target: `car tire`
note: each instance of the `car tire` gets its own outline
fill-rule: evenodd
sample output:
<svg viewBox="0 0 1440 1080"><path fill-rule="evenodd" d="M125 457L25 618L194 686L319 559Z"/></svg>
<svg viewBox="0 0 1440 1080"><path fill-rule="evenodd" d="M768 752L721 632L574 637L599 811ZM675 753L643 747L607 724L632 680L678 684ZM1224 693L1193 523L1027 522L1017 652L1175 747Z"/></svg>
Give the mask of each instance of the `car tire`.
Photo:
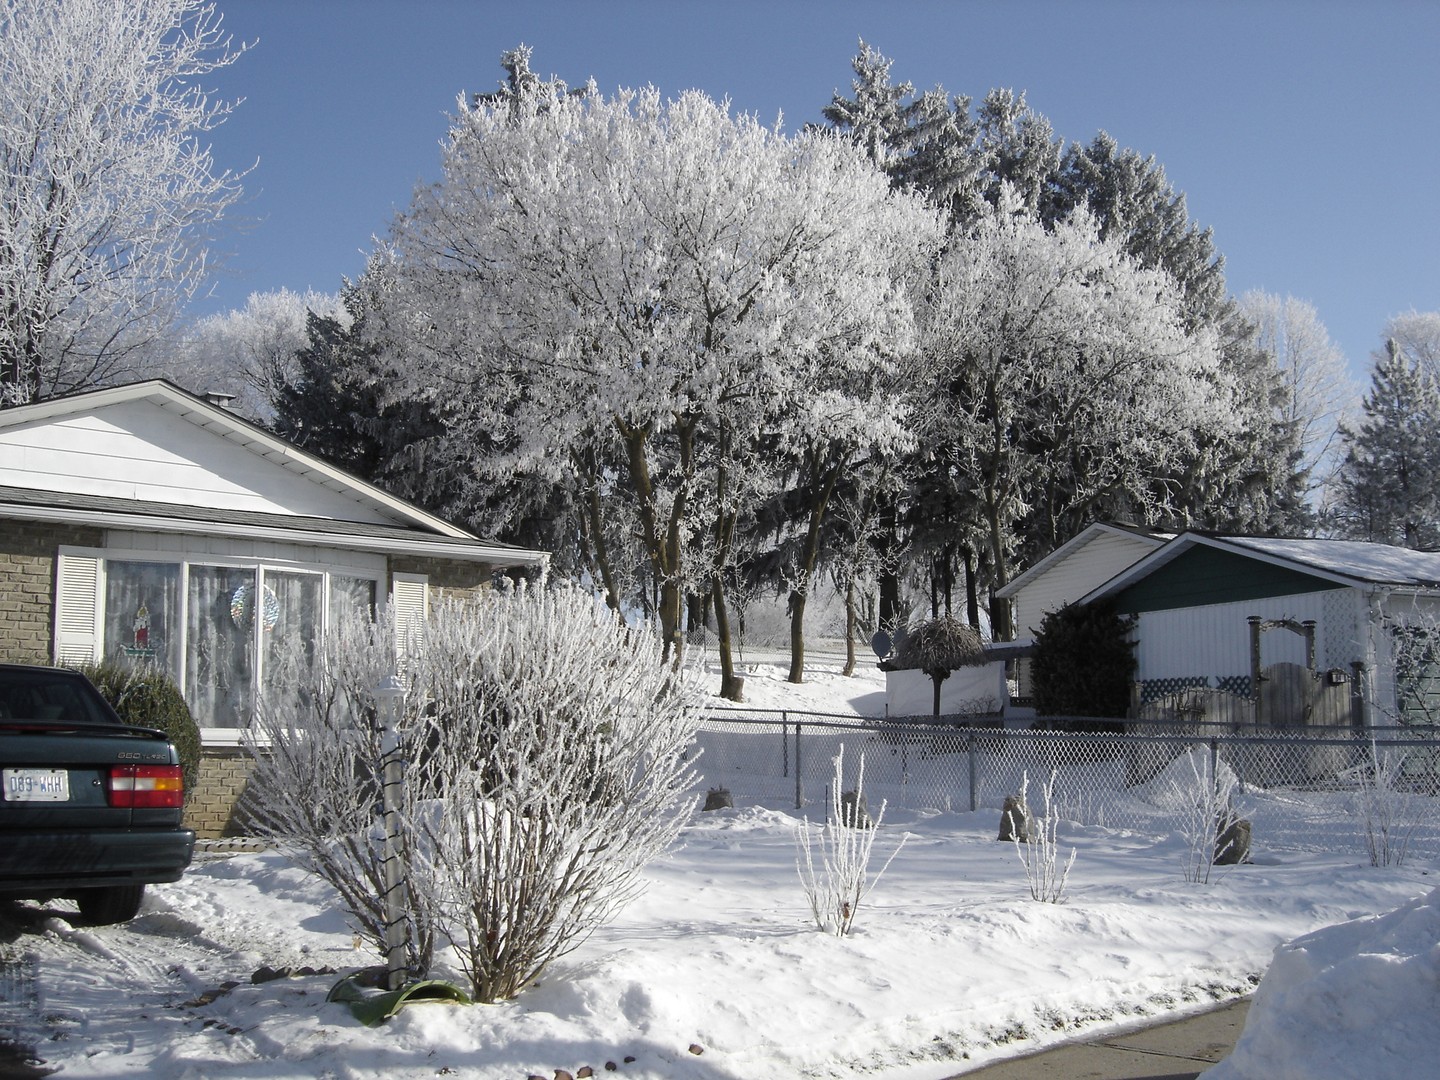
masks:
<svg viewBox="0 0 1440 1080"><path fill-rule="evenodd" d="M81 917L90 925L108 925L126 922L135 917L141 905L145 886L141 884L82 890L75 895Z"/></svg>

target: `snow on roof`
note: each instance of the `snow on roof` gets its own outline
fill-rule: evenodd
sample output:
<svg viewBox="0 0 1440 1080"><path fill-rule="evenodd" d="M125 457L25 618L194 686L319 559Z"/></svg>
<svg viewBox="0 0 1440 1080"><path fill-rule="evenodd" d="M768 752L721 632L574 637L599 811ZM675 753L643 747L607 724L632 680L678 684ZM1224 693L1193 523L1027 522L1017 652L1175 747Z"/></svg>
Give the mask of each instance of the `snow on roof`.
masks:
<svg viewBox="0 0 1440 1080"><path fill-rule="evenodd" d="M1245 537L1216 537L1226 544L1251 550L1296 564L1374 584L1415 587L1440 586L1440 552L1428 552L1369 542L1325 539L1292 539Z"/></svg>

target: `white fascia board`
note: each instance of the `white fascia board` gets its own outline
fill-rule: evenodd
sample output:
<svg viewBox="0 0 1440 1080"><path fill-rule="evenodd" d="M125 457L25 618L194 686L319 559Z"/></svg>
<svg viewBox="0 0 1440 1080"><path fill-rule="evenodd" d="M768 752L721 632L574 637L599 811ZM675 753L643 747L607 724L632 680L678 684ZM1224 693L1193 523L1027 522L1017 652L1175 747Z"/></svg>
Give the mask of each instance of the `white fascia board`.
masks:
<svg viewBox="0 0 1440 1080"><path fill-rule="evenodd" d="M475 542L460 544L414 539L335 534L313 529L279 529L263 526L190 520L137 514L118 514L79 509L13 506L5 507L4 518L72 524L137 532L159 532L279 541L388 554L406 554L449 558L505 566L547 566L550 557L548 552Z"/></svg>

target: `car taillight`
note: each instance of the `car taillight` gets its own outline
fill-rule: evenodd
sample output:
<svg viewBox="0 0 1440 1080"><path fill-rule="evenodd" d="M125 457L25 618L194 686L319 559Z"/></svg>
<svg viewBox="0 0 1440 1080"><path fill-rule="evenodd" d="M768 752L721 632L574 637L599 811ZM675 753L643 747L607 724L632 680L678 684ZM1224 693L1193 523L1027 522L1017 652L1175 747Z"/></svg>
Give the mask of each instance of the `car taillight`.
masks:
<svg viewBox="0 0 1440 1080"><path fill-rule="evenodd" d="M183 806L184 789L181 766L176 765L126 765L110 767L109 801L111 806L133 808L179 808Z"/></svg>

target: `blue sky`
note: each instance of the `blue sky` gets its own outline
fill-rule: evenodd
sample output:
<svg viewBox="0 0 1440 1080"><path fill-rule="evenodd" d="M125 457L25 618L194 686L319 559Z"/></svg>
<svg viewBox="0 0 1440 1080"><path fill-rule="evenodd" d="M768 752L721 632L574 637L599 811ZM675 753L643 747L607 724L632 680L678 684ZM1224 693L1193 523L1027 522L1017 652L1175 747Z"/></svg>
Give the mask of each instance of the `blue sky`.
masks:
<svg viewBox="0 0 1440 1080"><path fill-rule="evenodd" d="M1093 0L1087 2L710 0L546 0L215 0L235 38L256 44L231 67L211 77L218 97L246 99L211 139L219 166L255 169L246 180L245 230L225 237L228 262L196 314L243 306L248 293L283 288L332 292L363 269L365 253L419 183L437 178L440 142L459 93L492 90L501 81L500 52L522 42L532 46L536 71L578 83L593 75L602 91L652 84L668 96L697 87L791 131L817 119L837 88L847 92L859 37L894 59L894 78L979 99L993 86L1020 89L1066 141L1085 141L1101 130L1161 163L1197 222L1213 229L1232 293L1258 288L1310 301L1359 374L1364 374L1386 318L1402 311L1440 308L1440 5L1429 0L1192 2Z"/></svg>

